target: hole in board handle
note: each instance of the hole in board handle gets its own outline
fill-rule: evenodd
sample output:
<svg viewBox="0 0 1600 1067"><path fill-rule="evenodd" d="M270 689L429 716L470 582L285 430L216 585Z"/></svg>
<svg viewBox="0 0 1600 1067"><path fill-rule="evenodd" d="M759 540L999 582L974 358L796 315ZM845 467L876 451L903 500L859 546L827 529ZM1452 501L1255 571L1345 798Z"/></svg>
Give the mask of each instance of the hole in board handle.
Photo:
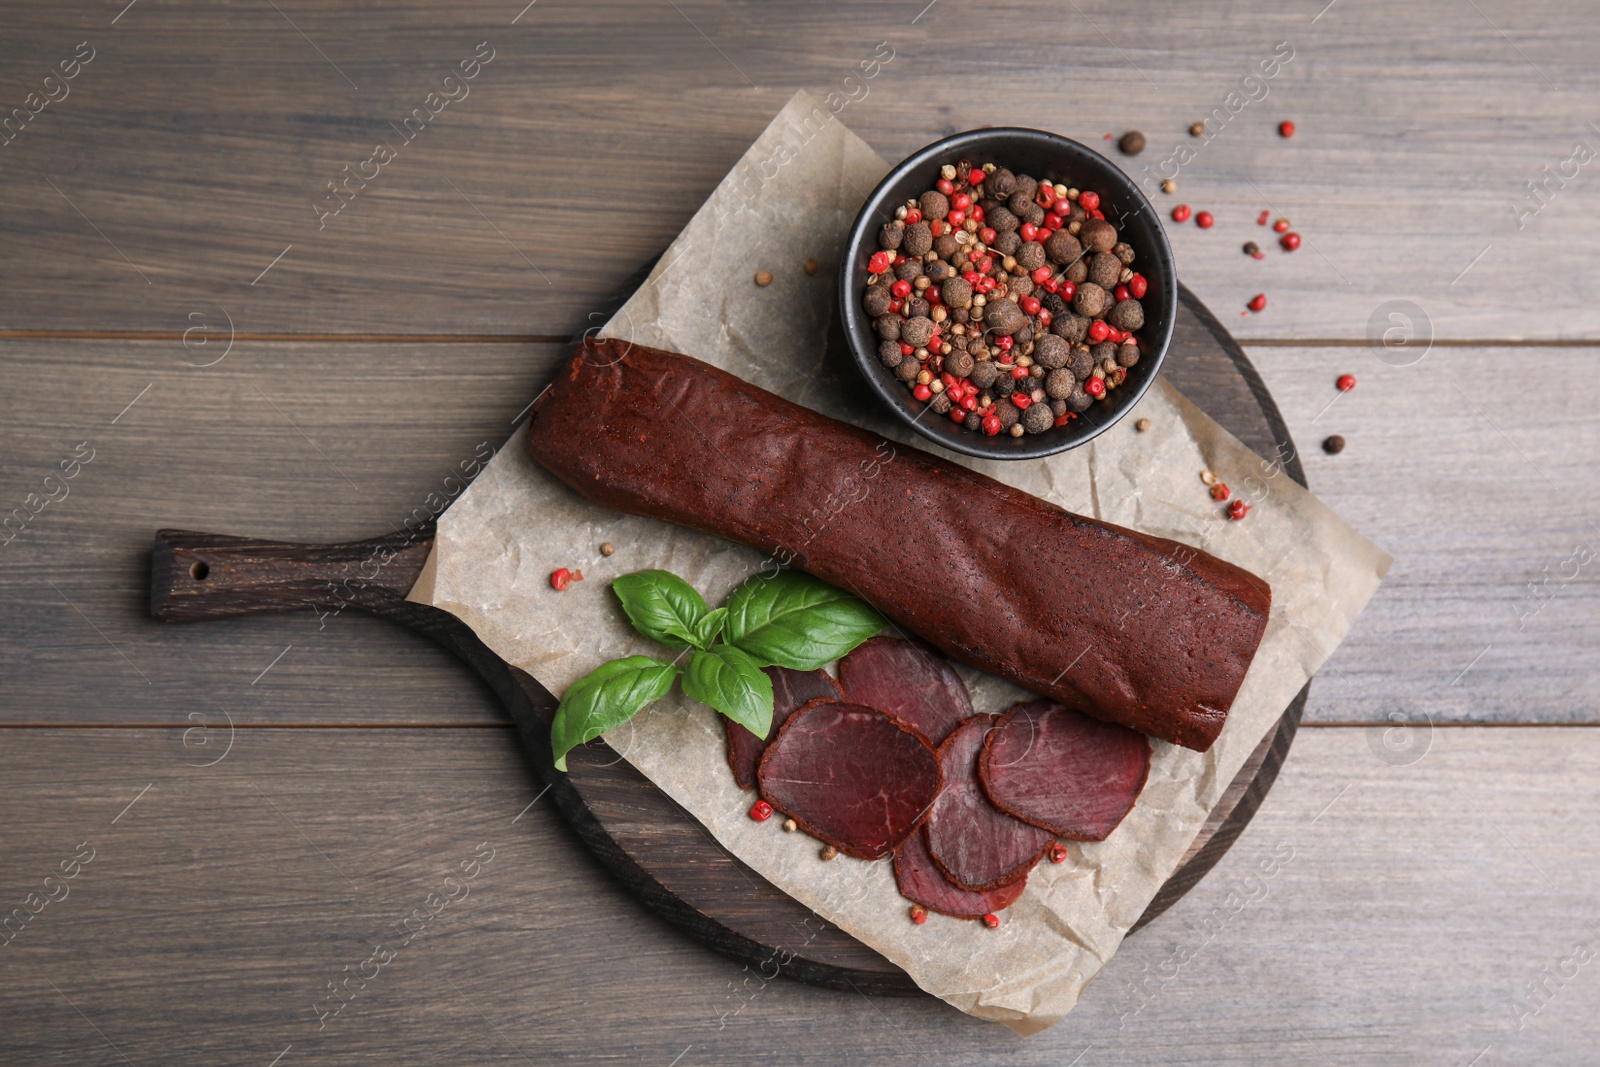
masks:
<svg viewBox="0 0 1600 1067"><path fill-rule="evenodd" d="M196 580L204 580L209 575L209 565L204 561L195 561L188 570L191 577Z"/></svg>

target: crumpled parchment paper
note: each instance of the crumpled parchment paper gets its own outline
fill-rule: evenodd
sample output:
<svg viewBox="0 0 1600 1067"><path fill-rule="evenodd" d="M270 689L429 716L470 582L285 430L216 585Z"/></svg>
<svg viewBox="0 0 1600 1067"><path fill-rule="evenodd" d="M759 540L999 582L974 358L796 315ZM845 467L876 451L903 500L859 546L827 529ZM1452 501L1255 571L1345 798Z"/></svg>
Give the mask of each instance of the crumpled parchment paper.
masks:
<svg viewBox="0 0 1600 1067"><path fill-rule="evenodd" d="M725 762L723 723L708 709L677 694L647 709L605 740L708 827L717 840L769 880L907 971L922 988L962 1010L1028 1035L1064 1017L1178 863L1231 779L1295 694L1339 644L1382 580L1391 560L1274 465L1251 452L1161 379L1133 412L1097 441L1039 462L1000 462L949 457L1073 511L1199 547L1266 578L1274 590L1270 625L1218 741L1205 755L1156 741L1149 780L1131 813L1105 842L1070 844L1067 863L1040 865L998 929L932 914L925 926L910 924L888 860L819 862L817 841L746 817L753 796L737 788ZM780 112L658 262L650 277L601 334L690 354L824 413L855 421L911 448L909 435L861 399L868 390L853 373L824 361L825 338L836 316L835 273L848 225L888 165L803 91ZM410 597L461 617L495 652L557 693L608 658L665 651L634 634L608 587L609 578L652 566L674 571L702 590L714 607L737 584L770 563L749 549L650 519L623 516L585 501L527 458L523 425L461 498L440 517L431 566ZM1204 467L1258 499L1246 522L1229 522L1197 478ZM962 667L978 711L999 711L1026 696L1015 685ZM555 594L547 577L558 566L582 569L587 580ZM844 506L870 508L872 486ZM762 268L776 279L764 289L751 282ZM808 257L823 265L814 277L801 270ZM617 545L615 556L600 557L602 540ZM1152 421L1146 434L1132 429L1140 416Z"/></svg>

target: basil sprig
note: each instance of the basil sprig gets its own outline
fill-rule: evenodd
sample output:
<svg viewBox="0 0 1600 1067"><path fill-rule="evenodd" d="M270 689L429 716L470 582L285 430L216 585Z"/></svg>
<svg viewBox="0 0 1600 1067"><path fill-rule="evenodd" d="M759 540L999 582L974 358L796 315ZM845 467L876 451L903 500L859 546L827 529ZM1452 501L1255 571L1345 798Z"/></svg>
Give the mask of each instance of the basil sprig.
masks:
<svg viewBox="0 0 1600 1067"><path fill-rule="evenodd" d="M733 590L724 606L711 610L702 595L683 579L665 570L645 570L614 579L611 586L636 631L658 643L690 652L686 666L641 655L608 661L571 685L559 704L551 732L556 769L566 771L566 753L631 719L643 706L670 693L673 682L681 677L683 692L764 738L770 732L773 714L773 686L761 667L775 665L810 671L847 654L887 624L870 605L798 570L752 577Z"/></svg>

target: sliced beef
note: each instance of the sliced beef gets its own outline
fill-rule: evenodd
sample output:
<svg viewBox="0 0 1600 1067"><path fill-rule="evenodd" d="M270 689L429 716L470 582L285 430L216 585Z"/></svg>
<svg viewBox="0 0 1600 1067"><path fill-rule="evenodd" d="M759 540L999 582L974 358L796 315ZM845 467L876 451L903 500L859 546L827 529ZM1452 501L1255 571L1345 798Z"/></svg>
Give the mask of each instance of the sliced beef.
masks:
<svg viewBox="0 0 1600 1067"><path fill-rule="evenodd" d="M759 762L768 744L795 710L813 699L839 700L843 696L839 685L824 671L797 671L777 666L762 668L773 684L774 706L772 724L766 739L759 738L746 728L730 719L725 719L729 763L737 783L742 789L756 789Z"/></svg>
<svg viewBox="0 0 1600 1067"><path fill-rule="evenodd" d="M978 759L988 733L1000 717L980 714L964 720L938 748L945 784L930 813L926 825L927 847L935 863L950 881L967 890L980 891L996 889L1026 876L1055 840L1054 834L997 810L984 793L978 778Z"/></svg>
<svg viewBox="0 0 1600 1067"><path fill-rule="evenodd" d="M1018 705L1006 713L986 737L979 762L979 779L989 799L1003 812L1064 837L1080 840L1102 840L1110 834L1131 808L1147 778L1150 753L1148 739L1130 728L1102 721L1047 700Z"/></svg>
<svg viewBox="0 0 1600 1067"><path fill-rule="evenodd" d="M1021 896L1026 884L1026 875L1001 888L986 892L976 892L964 889L950 882L934 863L927 846L924 832L917 832L909 836L894 853L894 866L899 892L908 899L943 914L959 918L976 919L986 914L1003 910Z"/></svg>
<svg viewBox="0 0 1600 1067"><path fill-rule="evenodd" d="M840 680L849 699L883 710L917 728L933 745L939 745L962 720L974 714L969 695L959 675L941 654L913 642L880 636L869 640L840 660Z"/></svg>
<svg viewBox="0 0 1600 1067"><path fill-rule="evenodd" d="M884 712L859 704L826 699L811 701L792 714L762 756L758 774L761 797L795 820L802 829L846 854L869 861L887 855L920 826L942 784L937 753L920 735Z"/></svg>

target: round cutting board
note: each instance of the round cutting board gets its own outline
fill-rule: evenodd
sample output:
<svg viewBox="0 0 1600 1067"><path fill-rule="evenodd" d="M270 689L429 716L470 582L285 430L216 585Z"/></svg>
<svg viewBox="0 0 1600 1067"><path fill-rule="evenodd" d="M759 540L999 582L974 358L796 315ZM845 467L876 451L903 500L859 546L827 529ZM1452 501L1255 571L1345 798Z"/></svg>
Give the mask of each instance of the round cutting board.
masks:
<svg viewBox="0 0 1600 1067"><path fill-rule="evenodd" d="M779 890L718 845L701 824L601 741L570 753L568 774L553 771L548 731L558 700L526 673L496 657L460 620L438 609L405 601L432 548L431 533L336 545L303 545L171 530L158 531L152 557L151 614L166 621L196 621L266 611L357 606L425 633L457 654L490 684L512 715L530 763L579 837L644 904L702 944L745 962L768 979L781 973L813 984L864 993L910 994L918 991L905 972ZM1174 338L1163 372L1184 394L1258 454L1280 457L1289 475L1304 486L1304 474L1281 416L1245 353L1193 294L1182 288ZM1242 831L1277 776L1303 712L1309 686L1298 694L1234 779L1179 866L1134 927L1135 931L1173 904L1215 864ZM394 557L371 580L356 573L381 549Z"/></svg>

